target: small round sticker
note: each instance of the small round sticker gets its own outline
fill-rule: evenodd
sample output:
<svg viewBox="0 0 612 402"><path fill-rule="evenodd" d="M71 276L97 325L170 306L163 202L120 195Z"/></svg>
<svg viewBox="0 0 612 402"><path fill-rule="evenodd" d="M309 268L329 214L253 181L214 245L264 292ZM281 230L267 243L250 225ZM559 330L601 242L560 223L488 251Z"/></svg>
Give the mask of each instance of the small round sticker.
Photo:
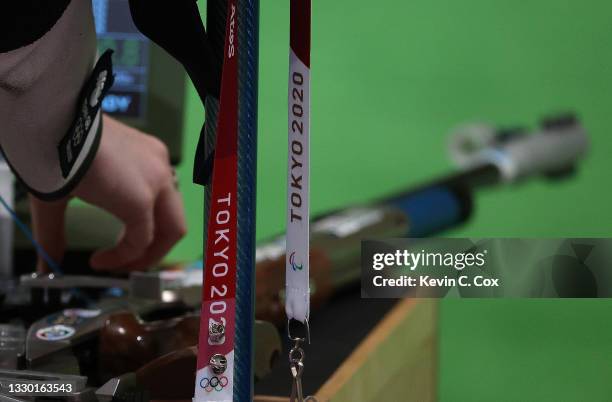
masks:
<svg viewBox="0 0 612 402"><path fill-rule="evenodd" d="M72 309L66 309L63 311L63 315L67 317L91 318L93 318L101 314L101 310L91 309L84 309L74 308Z"/></svg>
<svg viewBox="0 0 612 402"><path fill-rule="evenodd" d="M38 339L50 341L57 341L67 339L74 335L75 329L71 327L64 325L52 325L54 326L47 327L40 329L36 332L36 336Z"/></svg>

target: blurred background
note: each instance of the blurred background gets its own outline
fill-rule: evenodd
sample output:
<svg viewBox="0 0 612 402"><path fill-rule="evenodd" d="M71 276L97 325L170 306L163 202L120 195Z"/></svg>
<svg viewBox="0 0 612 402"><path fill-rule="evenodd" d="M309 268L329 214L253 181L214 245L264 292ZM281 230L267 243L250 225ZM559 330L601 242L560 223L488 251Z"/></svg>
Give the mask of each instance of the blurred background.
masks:
<svg viewBox="0 0 612 402"><path fill-rule="evenodd" d="M574 110L587 129L592 142L590 152L574 179L558 182L537 180L509 188L498 188L476 193L475 213L469 223L445 235L483 237L519 237L612 236L612 194L610 175L612 171L612 25L609 18L612 9L608 1L534 0L527 2L503 0L386 1L381 3L329 2L318 1L313 4L312 92L312 214L373 199L452 171L446 150L447 133L458 124L475 121L501 126L534 125L546 114ZM605 300L448 300L441 302L440 401L536 400L541 401L609 401L612 394L612 302ZM261 240L283 231L285 215L286 114L288 27L288 2L261 0L258 190L257 201L257 237ZM169 258L181 260L201 257L203 196L200 188L190 185L192 158L204 114L194 89L187 84L184 119L184 159L179 171L190 224L189 236L177 246Z"/></svg>
<svg viewBox="0 0 612 402"><path fill-rule="evenodd" d="M612 27L609 23L609 6L603 1L565 1L537 0L522 4L511 1L416 1L387 1L384 6L375 7L340 1L313 5L312 104L312 214L377 197L446 173L452 169L446 153L447 134L453 127L466 122L487 122L497 126L535 125L544 115L561 111L575 111L589 132L592 145L589 155L574 179L562 182L533 181L515 188L497 189L478 194L476 214L469 224L450 234L465 236L606 236L612 235L612 191L609 187L612 113ZM264 239L284 230L286 143L286 106L288 30L288 4L263 0L261 6L258 191L258 238ZM173 251L171 258L181 259L201 256L202 190L190 184L193 154L204 114L194 89L188 85L185 97L183 160L179 170L191 222L190 235Z"/></svg>

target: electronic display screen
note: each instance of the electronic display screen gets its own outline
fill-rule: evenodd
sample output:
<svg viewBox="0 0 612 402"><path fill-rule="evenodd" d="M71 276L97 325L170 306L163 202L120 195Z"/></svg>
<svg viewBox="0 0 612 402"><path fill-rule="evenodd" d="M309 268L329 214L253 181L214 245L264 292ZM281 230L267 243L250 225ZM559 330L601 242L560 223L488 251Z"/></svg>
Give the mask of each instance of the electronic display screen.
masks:
<svg viewBox="0 0 612 402"><path fill-rule="evenodd" d="M103 112L120 117L146 119L146 102L149 73L149 40L140 33L133 22L127 0L93 0L93 6L99 53L103 52L107 49L113 49L113 66L115 77L115 83L102 103Z"/></svg>

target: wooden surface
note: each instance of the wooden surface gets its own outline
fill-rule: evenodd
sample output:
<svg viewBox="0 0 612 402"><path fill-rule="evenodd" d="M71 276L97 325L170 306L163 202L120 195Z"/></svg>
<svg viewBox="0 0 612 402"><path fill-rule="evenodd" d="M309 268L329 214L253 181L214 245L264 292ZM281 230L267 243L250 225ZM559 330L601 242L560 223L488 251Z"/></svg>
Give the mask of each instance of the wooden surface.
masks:
<svg viewBox="0 0 612 402"><path fill-rule="evenodd" d="M262 396L255 396L254 401L255 402L288 402L290 398L286 397L287 398L282 397Z"/></svg>
<svg viewBox="0 0 612 402"><path fill-rule="evenodd" d="M406 299L399 302L366 337L320 389L315 396L319 402L377 402L381 401L404 402L432 402L436 401L437 353L437 300L424 300ZM289 402L289 397L256 396L254 402Z"/></svg>
<svg viewBox="0 0 612 402"><path fill-rule="evenodd" d="M315 395L319 402L368 402L372 401L431 402L436 401L437 349L437 300L424 300L406 299L398 303L360 344ZM287 402L288 398L257 396L255 402Z"/></svg>

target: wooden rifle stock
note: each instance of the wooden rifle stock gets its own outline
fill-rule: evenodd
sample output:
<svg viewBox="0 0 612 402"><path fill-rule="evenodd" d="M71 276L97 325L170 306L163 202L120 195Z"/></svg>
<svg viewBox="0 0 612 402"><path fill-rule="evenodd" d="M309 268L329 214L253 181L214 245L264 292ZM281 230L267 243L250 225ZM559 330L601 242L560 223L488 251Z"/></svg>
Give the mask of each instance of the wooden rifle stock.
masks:
<svg viewBox="0 0 612 402"><path fill-rule="evenodd" d="M98 346L98 362L100 377L103 381L131 372L141 373L141 383L155 383L154 379L160 372L175 379L179 372L189 372L190 366L185 368L184 364L191 364L189 349L198 343L200 315L190 314L169 319L145 322L130 311L121 311L108 317L99 335ZM273 364L279 357L281 346L280 337L277 330L272 324L256 320L254 331L255 354L254 358L255 374L256 378L261 378L269 372ZM193 392L193 380L189 384L189 392Z"/></svg>
<svg viewBox="0 0 612 402"><path fill-rule="evenodd" d="M196 345L198 341L199 323L199 315L190 315L164 320L145 322L140 319L132 312L125 311L109 316L100 332L99 343L99 362L100 372L106 378L118 376L126 372L131 372L136 370L155 359L168 353Z"/></svg>

